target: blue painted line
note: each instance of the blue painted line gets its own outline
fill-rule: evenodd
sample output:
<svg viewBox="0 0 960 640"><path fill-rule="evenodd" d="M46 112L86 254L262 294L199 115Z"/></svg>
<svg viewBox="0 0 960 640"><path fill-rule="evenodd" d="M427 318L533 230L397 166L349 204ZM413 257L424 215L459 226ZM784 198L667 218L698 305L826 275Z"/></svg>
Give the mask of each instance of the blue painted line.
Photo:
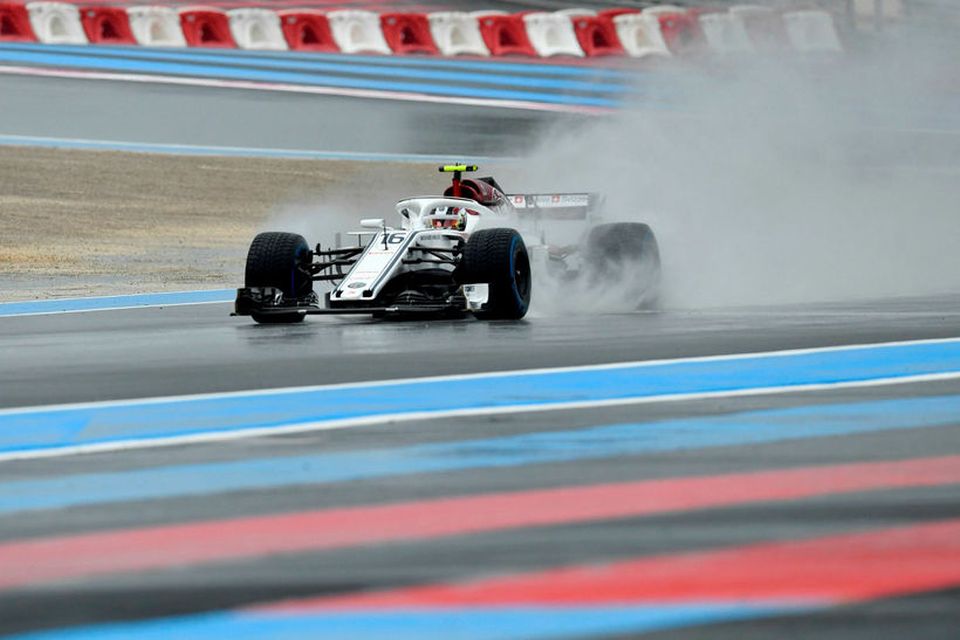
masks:
<svg viewBox="0 0 960 640"><path fill-rule="evenodd" d="M112 59L80 58L68 54L48 53L44 51L30 52L0 50L0 62L35 64L64 68L163 74L219 79L296 84L300 85L415 93L430 95L497 100L527 101L561 105L601 107L613 108L620 104L615 100L601 97L558 94L539 91L525 91L425 83L393 81L386 79L366 79L329 75L250 69L242 69L220 66L126 59Z"/></svg>
<svg viewBox="0 0 960 640"><path fill-rule="evenodd" d="M0 303L0 317L54 313L105 310L144 306L151 306L232 302L237 294L235 289L193 291L80 298L54 299L24 302Z"/></svg>
<svg viewBox="0 0 960 640"><path fill-rule="evenodd" d="M140 60L179 63L194 63L222 65L245 68L316 73L326 72L359 76L388 77L451 83L471 83L542 89L577 91L596 93L631 93L634 89L630 84L575 80L552 77L547 78L500 73L466 74L461 70L439 70L400 66L387 67L353 62L347 65L342 61L318 61L256 56L239 56L226 53L205 53L197 56L192 50L148 49L132 48L103 50L95 48L58 48L52 51L47 46L0 47L0 56L4 51L33 53L43 56L51 54L68 55L82 61L99 58L113 60Z"/></svg>
<svg viewBox="0 0 960 640"><path fill-rule="evenodd" d="M732 603L698 603L649 606L464 608L280 614L242 612L218 612L141 621L101 624L69 629L44 631L11 636L20 640L145 640L230 638L234 640L300 640L304 638L366 640L388 639L393 640L484 640L505 639L526 640L640 633L675 628L757 618L812 610L812 605Z"/></svg>
<svg viewBox="0 0 960 640"><path fill-rule="evenodd" d="M579 462L622 456L642 456L674 451L767 443L888 431L943 427L960 424L960 395L743 412L731 415L600 426L578 429L370 450L160 467L114 472L71 475L45 479L0 483L0 515L60 508L216 494L231 492L373 480L418 474L506 468L541 464Z"/></svg>
<svg viewBox="0 0 960 640"><path fill-rule="evenodd" d="M457 383L464 391L450 394L451 377L273 391L268 391L45 408L0 411L0 455L135 441L141 445L160 440L276 430L297 425L316 427L347 420L375 422L408 415L437 417L466 412L517 411L521 406L536 410L559 406L594 406L599 402L619 403L681 395L728 394L765 389L787 390L804 385L827 385L901 379L919 375L960 374L960 339L754 355L540 371L524 374L514 372L460 376Z"/></svg>
<svg viewBox="0 0 960 640"><path fill-rule="evenodd" d="M132 51L148 51L189 56L202 60L207 55L228 56L239 61L271 59L332 62L343 65L364 64L391 68L395 67L455 69L510 74L528 74L538 76L557 76L599 78L618 80L635 77L650 72L632 69L620 70L587 65L567 65L554 63L525 63L516 61L472 60L407 56L388 56L287 51L281 52L221 49L180 49L119 46L61 45L20 43L1 43L0 50L48 50L75 53L103 52L125 55Z"/></svg>
<svg viewBox="0 0 960 640"><path fill-rule="evenodd" d="M0 135L0 146L25 146L66 149L119 151L140 153L199 156L262 158L325 160L337 160L363 162L429 163L450 162L457 158L467 157L482 162L502 162L516 159L507 157L476 156L470 153L442 155L320 151L296 149L283 149L248 147L203 146L193 145L77 139L12 135Z"/></svg>

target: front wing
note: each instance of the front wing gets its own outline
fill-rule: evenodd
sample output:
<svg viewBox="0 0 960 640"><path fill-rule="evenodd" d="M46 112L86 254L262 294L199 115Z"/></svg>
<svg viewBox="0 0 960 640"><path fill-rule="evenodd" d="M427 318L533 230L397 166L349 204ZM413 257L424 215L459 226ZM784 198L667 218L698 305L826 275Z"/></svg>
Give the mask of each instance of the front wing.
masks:
<svg viewBox="0 0 960 640"><path fill-rule="evenodd" d="M288 315L294 313L302 315L359 315L398 316L419 315L432 316L463 312L467 310L460 304L399 304L387 306L368 306L361 303L353 306L341 305L335 308L321 306L316 296L312 295L310 300L287 300L280 289L269 287L251 287L238 289L233 316L264 315Z"/></svg>

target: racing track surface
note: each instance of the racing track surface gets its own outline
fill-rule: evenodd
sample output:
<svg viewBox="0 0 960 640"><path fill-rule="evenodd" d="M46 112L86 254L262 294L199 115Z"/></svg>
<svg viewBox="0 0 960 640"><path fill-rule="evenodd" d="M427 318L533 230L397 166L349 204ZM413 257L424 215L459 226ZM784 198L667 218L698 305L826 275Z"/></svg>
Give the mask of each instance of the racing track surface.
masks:
<svg viewBox="0 0 960 640"><path fill-rule="evenodd" d="M854 379L960 370L954 341L814 353L801 367L786 360L685 361L620 381L640 393L744 384L744 394L697 395L641 403L422 419L209 443L19 460L8 459L18 443L51 446L149 427L161 431L197 419L211 428L247 419L235 397L215 397L202 415L188 403L168 409L110 403L94 406L86 429L69 416L0 413L5 461L0 466L0 630L6 633L80 625L76 635L54 631L53 637L613 637L692 637L955 638L960 621L960 384L952 374L914 382L757 394L769 376L787 375L776 384L849 375ZM945 297L843 305L539 318L520 323L378 322L325 318L290 327L259 326L228 316L227 304L0 318L0 401L5 407L671 358L960 336L960 300ZM453 406L489 392L498 381L466 378L414 383L415 392L390 402ZM253 398L264 412L334 411L346 389L303 408L294 394ZM504 393L510 397L602 393L602 381L572 391L508 376ZM387 401L389 388L375 385L363 411Z"/></svg>
<svg viewBox="0 0 960 640"><path fill-rule="evenodd" d="M595 121L596 116L576 111L537 110L542 107L574 109L631 103L667 127L685 124L690 114L683 112L682 92L670 75L653 70L585 68L561 65L541 67L516 63L480 63L482 70L463 69L456 65L469 63L402 58L387 66L358 56L359 61L335 62L306 57L303 64L338 65L332 79L348 78L360 83L360 88L377 87L379 82L392 82L392 73L437 74L459 78L461 83L417 78L417 82L441 92L434 102L378 99L218 86L220 66L198 85L176 85L79 78L6 75L3 58L15 45L0 46L0 77L5 91L0 92L0 144L157 151L156 145L186 146L168 151L184 153L213 146L222 154L299 156L295 152L323 152L328 158L347 153L376 156L522 156L540 148L544 140L561 132L568 135ZM876 110L859 116L872 124L847 143L865 158L955 171L960 145L959 99L955 92L923 100L923 109L897 121L897 111ZM476 92L476 98L504 100L499 82L511 88L509 98L531 103L532 109L455 104L449 86ZM195 53L164 53L169 56L236 57L278 65L276 53ZM314 70L292 87L327 82L323 73ZM76 72L86 73L86 58L81 55ZM95 47L71 47L88 52L96 61ZM349 75L359 66L365 73L355 78ZM236 73L235 65L220 62L221 66ZM538 97L517 97L527 90ZM909 147L908 158L898 151ZM46 67L24 67L38 72ZM67 115L62 104L71 105Z"/></svg>
<svg viewBox="0 0 960 640"><path fill-rule="evenodd" d="M506 109L492 110L476 107L392 101L385 110L381 101L222 89L26 77L4 76L0 105L5 117L0 134L147 143L396 154L459 154L469 150L471 157L518 152L534 144L545 127L557 121L568 125L581 121L584 116ZM70 116L65 118L59 105L68 100L72 106Z"/></svg>
<svg viewBox="0 0 960 640"><path fill-rule="evenodd" d="M767 308L530 318L522 323L390 322L315 317L298 326L256 326L219 303L46 315L0 316L0 634L61 638L537 638L570 637L956 639L960 625L960 328L960 298L945 297ZM392 102L390 111L353 99L6 76L0 100L6 134L155 143L398 153L511 153L539 137L542 125L577 123L577 116ZM619 366L517 374L516 370L612 364ZM956 160L945 142L932 158ZM65 119L60 105L69 97L75 110ZM750 357L787 348L812 351ZM369 121L362 137L349 123ZM898 342L892 346L830 347Z"/></svg>

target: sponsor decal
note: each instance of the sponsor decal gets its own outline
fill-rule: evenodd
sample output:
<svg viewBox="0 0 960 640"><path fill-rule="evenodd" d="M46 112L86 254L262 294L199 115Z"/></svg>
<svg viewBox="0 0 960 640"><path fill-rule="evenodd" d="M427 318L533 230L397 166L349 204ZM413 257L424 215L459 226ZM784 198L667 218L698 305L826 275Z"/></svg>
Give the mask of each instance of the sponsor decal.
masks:
<svg viewBox="0 0 960 640"><path fill-rule="evenodd" d="M544 208L553 207L584 207L589 205L589 194L555 194L551 195L535 196L535 206Z"/></svg>
<svg viewBox="0 0 960 640"><path fill-rule="evenodd" d="M352 282L346 286L349 288L352 289L360 289L366 286L366 282Z"/></svg>
<svg viewBox="0 0 960 640"><path fill-rule="evenodd" d="M474 311L482 309L489 299L489 284L482 283L470 284L463 286L464 295L467 299L469 308Z"/></svg>

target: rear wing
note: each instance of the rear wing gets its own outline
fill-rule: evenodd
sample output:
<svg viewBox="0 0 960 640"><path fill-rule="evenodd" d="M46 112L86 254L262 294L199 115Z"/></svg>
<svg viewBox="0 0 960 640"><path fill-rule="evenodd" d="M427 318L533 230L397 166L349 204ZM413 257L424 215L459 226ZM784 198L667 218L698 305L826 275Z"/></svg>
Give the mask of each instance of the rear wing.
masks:
<svg viewBox="0 0 960 640"><path fill-rule="evenodd" d="M521 215L534 215L544 218L566 220L584 219L598 208L602 200L602 195L595 193L562 193L560 194L514 194L506 196L508 200Z"/></svg>

